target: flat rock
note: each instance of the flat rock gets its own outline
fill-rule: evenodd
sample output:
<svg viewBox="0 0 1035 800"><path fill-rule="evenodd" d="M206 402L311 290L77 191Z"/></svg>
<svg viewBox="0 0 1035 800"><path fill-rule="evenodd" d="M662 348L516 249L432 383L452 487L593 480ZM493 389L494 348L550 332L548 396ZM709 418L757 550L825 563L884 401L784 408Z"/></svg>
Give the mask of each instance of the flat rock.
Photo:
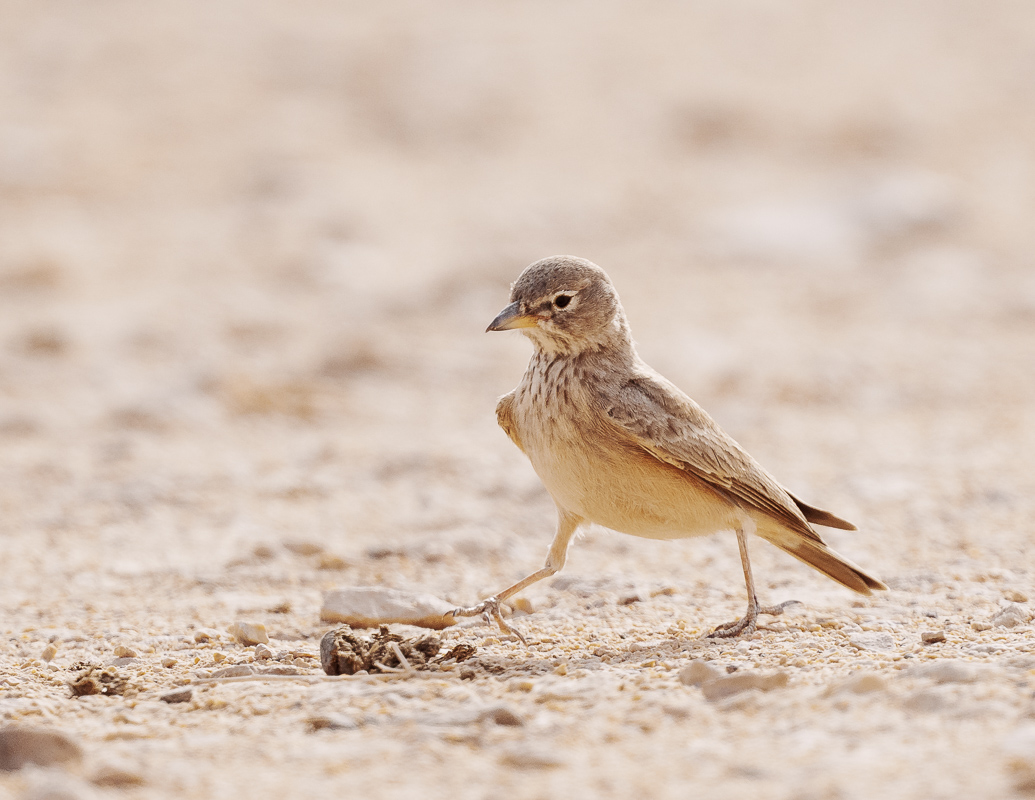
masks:
<svg viewBox="0 0 1035 800"><path fill-rule="evenodd" d="M757 689L764 692L785 687L789 679L787 673L779 672L768 674L763 674L751 672L742 672L713 679L700 685L706 700L713 701L723 699L747 690Z"/></svg>
<svg viewBox="0 0 1035 800"><path fill-rule="evenodd" d="M864 632L852 636L849 640L850 644L860 650L883 652L893 651L895 648L895 642L893 637L890 633L874 632Z"/></svg>
<svg viewBox="0 0 1035 800"><path fill-rule="evenodd" d="M365 628L394 623L412 625L435 629L440 629L456 624L456 619L449 613L456 607L438 597L381 587L355 587L325 593L320 614L321 620L328 622L342 622L354 627Z"/></svg>
<svg viewBox="0 0 1035 800"><path fill-rule="evenodd" d="M213 671L209 677L215 679L223 678L242 677L255 674L255 669L249 665L245 664L238 664L229 666Z"/></svg>
<svg viewBox="0 0 1035 800"><path fill-rule="evenodd" d="M0 729L0 770L16 770L27 764L43 766L79 761L82 757L82 749L76 742L63 732L54 729L19 725L8 725Z"/></svg>
<svg viewBox="0 0 1035 800"><path fill-rule="evenodd" d="M188 702L192 699L193 691L191 687L187 686L164 693L160 697L161 701L171 704Z"/></svg>

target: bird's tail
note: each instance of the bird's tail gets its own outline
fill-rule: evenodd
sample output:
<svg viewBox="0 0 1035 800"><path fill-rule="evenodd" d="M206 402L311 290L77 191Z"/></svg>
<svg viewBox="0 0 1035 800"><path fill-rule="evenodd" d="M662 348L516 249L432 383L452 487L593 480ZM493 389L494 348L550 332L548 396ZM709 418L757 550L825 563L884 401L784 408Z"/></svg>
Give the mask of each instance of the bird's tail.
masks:
<svg viewBox="0 0 1035 800"><path fill-rule="evenodd" d="M807 504L800 500L795 496L788 493L803 515L809 523L845 530L858 530L855 525L829 512Z"/></svg>
<svg viewBox="0 0 1035 800"><path fill-rule="evenodd" d="M767 535L760 531L764 538L781 549L841 584L863 595L870 595L873 590L887 590L887 586L880 580L868 574L861 568L828 547L822 541L806 538L799 534L782 536Z"/></svg>

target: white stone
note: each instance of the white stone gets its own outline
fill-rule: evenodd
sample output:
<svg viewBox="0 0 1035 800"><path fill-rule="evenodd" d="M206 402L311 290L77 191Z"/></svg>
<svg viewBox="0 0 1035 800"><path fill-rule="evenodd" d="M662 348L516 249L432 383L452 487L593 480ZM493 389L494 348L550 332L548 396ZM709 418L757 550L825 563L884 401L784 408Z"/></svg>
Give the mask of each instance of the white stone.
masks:
<svg viewBox="0 0 1035 800"><path fill-rule="evenodd" d="M343 622L355 627L375 627L382 624L398 623L440 629L456 624L456 619L449 613L455 608L452 604L429 594L420 594L382 587L355 587L326 593L323 600L320 617L324 622Z"/></svg>
<svg viewBox="0 0 1035 800"><path fill-rule="evenodd" d="M849 639L849 643L858 649L867 651L886 652L891 651L895 649L895 641L891 634L880 632L865 632L853 636Z"/></svg>
<svg viewBox="0 0 1035 800"><path fill-rule="evenodd" d="M255 673L254 669L250 666L246 664L238 664L219 669L211 672L210 677L214 679L249 676Z"/></svg>
<svg viewBox="0 0 1035 800"><path fill-rule="evenodd" d="M993 626L1007 628L1013 628L1025 624L1030 621L1031 615L1024 607L1011 603L994 616L991 621Z"/></svg>
<svg viewBox="0 0 1035 800"><path fill-rule="evenodd" d="M239 643L246 645L268 644L269 638L265 626L261 623L255 623L239 620L234 623L228 628L228 632L235 637Z"/></svg>

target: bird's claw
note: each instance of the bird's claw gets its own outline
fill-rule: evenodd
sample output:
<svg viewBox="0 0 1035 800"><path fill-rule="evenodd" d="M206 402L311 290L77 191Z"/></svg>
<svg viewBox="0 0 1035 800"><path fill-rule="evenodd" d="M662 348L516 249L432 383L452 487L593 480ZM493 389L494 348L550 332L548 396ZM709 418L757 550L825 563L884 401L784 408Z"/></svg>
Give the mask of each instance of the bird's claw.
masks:
<svg viewBox="0 0 1035 800"><path fill-rule="evenodd" d="M759 607L753 604L749 605L746 615L737 620L720 624L706 638L732 638L743 634L749 635L757 629L757 617L762 614L777 616L781 615L787 607L800 603L800 601L789 600L774 606Z"/></svg>
<svg viewBox="0 0 1035 800"><path fill-rule="evenodd" d="M454 617L470 617L482 615L488 619L489 615L496 616L501 616L501 602L497 597L493 596L474 606L454 608L449 614Z"/></svg>
<svg viewBox="0 0 1035 800"><path fill-rule="evenodd" d="M449 614L454 617L465 617L482 616L490 626L494 621L503 633L514 636L527 647L527 642L519 630L510 625L504 620L502 612L502 601L498 598L493 596L472 607L459 607L452 610Z"/></svg>

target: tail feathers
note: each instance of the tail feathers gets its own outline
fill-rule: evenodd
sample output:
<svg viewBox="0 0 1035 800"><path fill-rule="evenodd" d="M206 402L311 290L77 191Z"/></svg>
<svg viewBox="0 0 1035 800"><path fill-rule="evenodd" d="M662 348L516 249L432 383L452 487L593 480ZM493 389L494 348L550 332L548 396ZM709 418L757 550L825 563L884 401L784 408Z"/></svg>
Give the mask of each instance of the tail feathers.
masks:
<svg viewBox="0 0 1035 800"><path fill-rule="evenodd" d="M766 537L766 539L786 552L848 588L864 595L870 595L873 590L887 590L887 586L880 580L868 574L859 567L821 542L799 536L774 538Z"/></svg>
<svg viewBox="0 0 1035 800"><path fill-rule="evenodd" d="M807 521L811 523L828 527L846 530L858 530L854 524L842 519L831 513L809 505L791 495L792 499Z"/></svg>

